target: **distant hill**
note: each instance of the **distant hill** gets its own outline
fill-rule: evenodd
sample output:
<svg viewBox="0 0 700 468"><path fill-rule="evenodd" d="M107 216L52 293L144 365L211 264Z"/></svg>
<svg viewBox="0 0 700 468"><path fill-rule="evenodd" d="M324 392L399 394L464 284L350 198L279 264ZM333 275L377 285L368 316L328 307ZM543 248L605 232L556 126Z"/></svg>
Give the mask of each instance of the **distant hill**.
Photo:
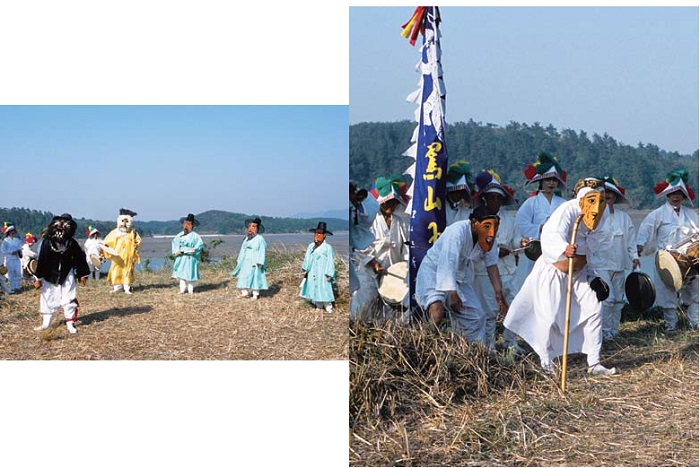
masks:
<svg viewBox="0 0 700 468"><path fill-rule="evenodd" d="M304 219L315 218L321 219L330 218L335 218L342 219L348 217L348 210L346 209L344 210L331 210L320 212L303 212L294 214L292 218L300 218Z"/></svg>
<svg viewBox="0 0 700 468"><path fill-rule="evenodd" d="M551 125L543 126L538 123L530 124L511 122L504 127L489 123L469 121L446 124L446 147L449 161L465 160L470 162L473 170L494 169L506 183L516 190L516 197L521 203L534 187L522 187L525 181L523 170L532 163L539 151L546 151L557 156L562 166L568 173L567 187L571 190L578 178L613 176L627 189L626 197L634 209L651 209L664 202L655 198L652 190L655 184L664 180L666 173L673 169L687 169L690 174L690 186L698 191L698 149L692 155L666 151L650 143L640 143L636 146L621 144L608 134L590 136L585 132L566 129L560 131ZM349 142L350 179L367 189L373 179L391 174L402 174L414 160L401 155L408 149L416 123L407 120L398 122L369 122L350 125Z"/></svg>
<svg viewBox="0 0 700 468"><path fill-rule="evenodd" d="M307 219L274 217L252 214L232 213L224 211L212 210L194 215L200 224L195 230L202 234L243 234L245 230L245 220L256 217L260 217L266 233L287 233L306 232L310 229L316 227L319 221L326 221L329 231L340 232L348 230L348 218L314 217ZM28 231L38 237L42 230L53 218L54 214L25 208L0 208L0 221L8 220L14 223L19 233L23 235ZM181 231L182 226L179 220L157 221L139 221L137 217L134 224L141 235L175 235ZM116 227L115 220L103 221L75 217L78 227L76 238L85 238L85 231L88 225L94 225L104 235Z"/></svg>

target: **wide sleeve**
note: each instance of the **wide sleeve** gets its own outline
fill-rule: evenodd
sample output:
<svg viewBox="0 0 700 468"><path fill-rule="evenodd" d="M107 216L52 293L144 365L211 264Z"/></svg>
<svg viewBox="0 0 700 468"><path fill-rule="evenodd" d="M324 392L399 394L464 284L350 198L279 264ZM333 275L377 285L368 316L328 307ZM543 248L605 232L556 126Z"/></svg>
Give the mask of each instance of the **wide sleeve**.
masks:
<svg viewBox="0 0 700 468"><path fill-rule="evenodd" d="M328 243L325 254L324 275L325 275L335 280L336 275L335 264L335 253L333 247Z"/></svg>
<svg viewBox="0 0 700 468"><path fill-rule="evenodd" d="M75 274L78 279L88 276L90 273L90 267L87 262L85 253L77 242L73 242L72 246L73 252L72 253L75 271Z"/></svg>
<svg viewBox="0 0 700 468"><path fill-rule="evenodd" d="M204 249L204 243L202 239L199 235L195 233L195 243L193 247L194 251L194 256L199 257L201 253Z"/></svg>
<svg viewBox="0 0 700 468"><path fill-rule="evenodd" d="M266 242L264 238L260 236L255 236L259 238L256 247L254 257L254 263L263 265L265 268L266 264Z"/></svg>
<svg viewBox="0 0 700 468"><path fill-rule="evenodd" d="M537 239L540 237L539 230L539 225L534 222L535 207L536 199L534 196L525 201L516 214L516 223L523 237Z"/></svg>
<svg viewBox="0 0 700 468"><path fill-rule="evenodd" d="M302 266L302 270L306 272L308 272L311 266L311 264L312 250L314 245L312 242L307 248L303 262Z"/></svg>
<svg viewBox="0 0 700 468"><path fill-rule="evenodd" d="M648 214L640 224L639 231L637 235L636 244L643 246L643 253L648 254L656 250L655 247L655 241L656 235L660 221L660 210L658 209Z"/></svg>
<svg viewBox="0 0 700 468"><path fill-rule="evenodd" d="M637 251L637 237L635 228L630 216L625 213L625 231L627 242L627 249L631 262L639 258Z"/></svg>
<svg viewBox="0 0 700 468"><path fill-rule="evenodd" d="M460 252L463 247L464 239L460 239L465 230L470 230L470 224L466 224L466 227L449 229L446 229L432 248L438 247L438 258L436 262L436 282L435 289L438 291L458 291L456 268L459 264L459 260ZM457 227L458 223L451 226Z"/></svg>
<svg viewBox="0 0 700 468"><path fill-rule="evenodd" d="M566 248L569 244L568 236L571 231L574 221L577 215L576 211L571 208L572 204L563 204L554 212L550 218L544 225L542 230L541 241L542 255L548 263L553 263L563 259Z"/></svg>
<svg viewBox="0 0 700 468"><path fill-rule="evenodd" d="M180 250L180 244L181 234L177 234L173 239L171 245L171 253L174 254Z"/></svg>

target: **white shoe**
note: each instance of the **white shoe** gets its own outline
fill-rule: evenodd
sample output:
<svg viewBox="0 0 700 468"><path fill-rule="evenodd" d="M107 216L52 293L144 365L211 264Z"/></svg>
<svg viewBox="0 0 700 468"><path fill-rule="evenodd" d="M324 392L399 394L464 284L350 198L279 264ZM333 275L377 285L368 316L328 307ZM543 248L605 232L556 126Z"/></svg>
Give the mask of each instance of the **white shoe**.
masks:
<svg viewBox="0 0 700 468"><path fill-rule="evenodd" d="M34 327L33 330L35 331L39 331L44 330L50 327L42 325L41 325L40 326Z"/></svg>
<svg viewBox="0 0 700 468"><path fill-rule="evenodd" d="M77 330L72 322L67 322L66 324L67 330L68 328L69 333L73 334L77 333Z"/></svg>
<svg viewBox="0 0 700 468"><path fill-rule="evenodd" d="M600 364L596 364L588 368L588 374L595 375L614 375L619 373L617 369L613 367L609 369L605 367Z"/></svg>
<svg viewBox="0 0 700 468"><path fill-rule="evenodd" d="M243 297L247 297L249 294L248 290L244 289L241 292L241 296Z"/></svg>
<svg viewBox="0 0 700 468"><path fill-rule="evenodd" d="M541 367L542 369L546 374L553 375L555 372L554 366L552 362L541 362Z"/></svg>
<svg viewBox="0 0 700 468"><path fill-rule="evenodd" d="M325 312L327 313L331 313L333 312L333 308L332 304L327 304L325 307Z"/></svg>

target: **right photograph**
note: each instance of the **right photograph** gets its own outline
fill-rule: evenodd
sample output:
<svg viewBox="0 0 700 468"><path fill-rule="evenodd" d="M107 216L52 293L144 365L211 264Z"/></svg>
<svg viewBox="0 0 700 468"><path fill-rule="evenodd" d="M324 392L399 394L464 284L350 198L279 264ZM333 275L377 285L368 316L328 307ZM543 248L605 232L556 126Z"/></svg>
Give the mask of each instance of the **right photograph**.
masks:
<svg viewBox="0 0 700 468"><path fill-rule="evenodd" d="M696 203L699 167L699 7L350 7L349 245L349 466L698 466L698 274L700 225Z"/></svg>

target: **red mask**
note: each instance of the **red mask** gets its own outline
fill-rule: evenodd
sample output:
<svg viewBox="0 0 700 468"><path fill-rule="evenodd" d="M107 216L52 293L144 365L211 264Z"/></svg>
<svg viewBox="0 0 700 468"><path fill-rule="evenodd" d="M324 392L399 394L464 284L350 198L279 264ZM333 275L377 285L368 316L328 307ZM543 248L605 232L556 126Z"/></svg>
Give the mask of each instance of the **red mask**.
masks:
<svg viewBox="0 0 700 468"><path fill-rule="evenodd" d="M495 243L499 225L499 220L496 218L488 217L478 221L475 219L472 220L472 231L478 235L478 244L484 252L490 251L493 247Z"/></svg>

